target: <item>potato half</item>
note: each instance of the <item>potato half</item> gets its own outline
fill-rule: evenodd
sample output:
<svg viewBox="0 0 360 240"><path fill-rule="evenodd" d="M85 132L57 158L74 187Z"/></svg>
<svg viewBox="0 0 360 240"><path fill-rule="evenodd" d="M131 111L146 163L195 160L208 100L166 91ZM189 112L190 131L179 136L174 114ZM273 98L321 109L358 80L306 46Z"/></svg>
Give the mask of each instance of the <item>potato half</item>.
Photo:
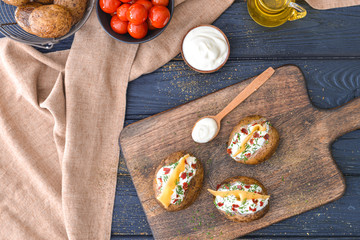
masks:
<svg viewBox="0 0 360 240"><path fill-rule="evenodd" d="M204 176L204 172L203 167L199 159L196 158L196 166L192 166L197 170L195 174L192 178L184 191L184 198L180 203L172 204L166 207L157 199L161 193L158 185L157 178L158 173L164 166L168 166L173 164L179 161L182 157L186 155L184 152L174 152L167 157L163 160L161 162L158 168L156 169L153 183L153 187L155 195L157 201L165 210L170 211L178 211L184 209L188 207L195 201L199 194L201 190L202 185ZM190 154L191 158L193 156Z"/></svg>
<svg viewBox="0 0 360 240"><path fill-rule="evenodd" d="M250 116L243 119L235 126L230 135L227 150L228 153L235 161L246 164L258 164L265 161L271 157L275 152L278 146L279 142L279 134L277 130L268 122L266 118L258 115ZM266 131L255 131L251 134L250 130L256 125L260 125L266 128ZM239 154L240 149L245 149L240 153ZM245 146L242 148L238 147L241 145ZM248 136L250 138L244 138Z"/></svg>
<svg viewBox="0 0 360 240"><path fill-rule="evenodd" d="M222 214L227 218L235 222L250 222L260 218L268 212L269 208L270 199L264 201L259 199L253 203L252 200L248 200L251 204L252 208L251 213L242 214L238 210L240 207L245 207L240 204L234 208L236 211L232 210L233 205L230 204L231 209L228 211L223 210L219 209L225 205L217 206L221 203L215 201L216 197L214 195L213 199L218 211ZM219 183L218 188L222 188L228 186L233 186L232 184L240 182L247 186L257 186L257 189L261 188L261 195L267 195L268 193L266 189L262 183L257 180L253 178L242 176L237 176L235 177L229 178L225 180L220 184ZM262 209L252 212L255 208ZM262 201L263 206L260 207ZM229 206L228 204L225 206Z"/></svg>

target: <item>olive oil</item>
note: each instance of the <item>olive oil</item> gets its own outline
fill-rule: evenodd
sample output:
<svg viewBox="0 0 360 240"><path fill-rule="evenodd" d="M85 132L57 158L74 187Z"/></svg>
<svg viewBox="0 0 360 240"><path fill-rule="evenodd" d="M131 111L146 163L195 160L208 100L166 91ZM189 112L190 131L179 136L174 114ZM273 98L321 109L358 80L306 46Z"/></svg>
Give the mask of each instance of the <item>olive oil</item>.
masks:
<svg viewBox="0 0 360 240"><path fill-rule="evenodd" d="M274 27L279 26L283 24L287 21L291 21L302 18L306 16L306 10L301 7L295 3L295 0L247 0L248 11L253 20L259 24L266 27Z"/></svg>

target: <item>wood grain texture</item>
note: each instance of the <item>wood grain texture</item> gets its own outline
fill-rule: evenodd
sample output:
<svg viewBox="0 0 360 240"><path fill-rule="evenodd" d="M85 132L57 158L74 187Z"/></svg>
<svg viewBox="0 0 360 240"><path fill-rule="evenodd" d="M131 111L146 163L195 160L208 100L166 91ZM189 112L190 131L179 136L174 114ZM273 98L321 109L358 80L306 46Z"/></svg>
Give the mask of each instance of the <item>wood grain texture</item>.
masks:
<svg viewBox="0 0 360 240"><path fill-rule="evenodd" d="M227 104L226 99L230 99L245 87L248 83L241 83L225 89L167 112L139 122L125 128L121 135L120 141L128 167L152 229L155 237L166 239L173 236L178 218L183 223L188 221L192 212L198 210L203 211L205 222L210 224L217 230L222 229L224 238L232 238L242 235L321 205L338 198L343 194L345 186L341 175L331 158L330 145L335 135L328 128L332 123L331 118L343 115L350 110L358 111L359 100L340 109L327 112L316 109L310 104L302 75L296 67L288 66L278 69L274 76L257 92L251 96L238 108L231 113L224 119L229 124L224 124L217 138L205 147L200 147L192 142L190 134L193 123L197 120L197 114L206 115L212 115ZM211 212L211 199L203 192L192 207L177 214L168 214L158 208L153 196L146 183L146 179L153 175L154 164L163 156L179 148L191 150L201 161L212 161L212 167L205 169L205 188L209 187L214 188L219 181L228 177L239 175L254 177L263 182L273 196L272 206L268 214L263 218L249 225L238 226L218 218L212 219L204 214ZM254 168L240 166L232 161L226 161L225 144L230 129L240 117L253 114L260 114L267 117L279 130L281 138L279 149L272 159ZM185 236L205 238L203 229L191 230L188 225L183 225L182 232ZM339 135L349 131L348 126L339 123L334 131ZM352 131L360 126L358 121L351 119ZM289 179L288 184L284 184L278 179L282 176ZM137 147L140 140L145 147ZM359 116L360 112L356 112L355 116ZM226 173L219 169L227 169ZM306 178L302 173L306 171Z"/></svg>
<svg viewBox="0 0 360 240"><path fill-rule="evenodd" d="M231 60L224 67L217 72L212 74L199 74L192 71L181 61L171 61L162 68L152 73L151 76L147 75L141 77L135 81L129 83L127 95L126 124L142 119L185 103L244 80L260 73L270 66L277 67L287 64L293 64L299 66L305 77L310 98L313 104L320 108L333 108L342 105L355 98L360 96L360 60L334 60L330 61L318 60L280 60L276 61L256 60Z"/></svg>

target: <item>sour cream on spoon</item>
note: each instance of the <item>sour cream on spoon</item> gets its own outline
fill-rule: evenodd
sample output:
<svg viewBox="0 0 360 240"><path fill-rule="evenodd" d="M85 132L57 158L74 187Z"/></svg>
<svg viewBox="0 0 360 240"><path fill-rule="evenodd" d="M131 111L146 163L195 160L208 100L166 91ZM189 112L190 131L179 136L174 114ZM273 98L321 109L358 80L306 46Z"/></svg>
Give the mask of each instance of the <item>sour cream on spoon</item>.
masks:
<svg viewBox="0 0 360 240"><path fill-rule="evenodd" d="M218 131L218 127L217 123L214 119L210 118L202 118L204 119L200 119L195 125L192 132L192 137L195 142L200 143L206 143L213 139L216 135Z"/></svg>

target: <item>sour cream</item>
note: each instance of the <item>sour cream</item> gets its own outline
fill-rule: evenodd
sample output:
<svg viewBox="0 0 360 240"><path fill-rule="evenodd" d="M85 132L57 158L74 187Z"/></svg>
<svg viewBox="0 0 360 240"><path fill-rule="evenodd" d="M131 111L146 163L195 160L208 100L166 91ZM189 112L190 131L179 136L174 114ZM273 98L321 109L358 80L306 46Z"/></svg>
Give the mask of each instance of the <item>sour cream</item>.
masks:
<svg viewBox="0 0 360 240"><path fill-rule="evenodd" d="M203 118L195 124L195 125L192 132L192 137L195 142L200 143L206 143L210 141L216 135L218 128L217 123L214 119L210 118Z"/></svg>
<svg viewBox="0 0 360 240"><path fill-rule="evenodd" d="M209 71L217 69L221 65L227 60L229 53L229 48L227 40L221 31L213 27L209 26L201 26L191 30L185 37L183 42L182 49L183 55L187 63L197 70L205 71Z"/></svg>

